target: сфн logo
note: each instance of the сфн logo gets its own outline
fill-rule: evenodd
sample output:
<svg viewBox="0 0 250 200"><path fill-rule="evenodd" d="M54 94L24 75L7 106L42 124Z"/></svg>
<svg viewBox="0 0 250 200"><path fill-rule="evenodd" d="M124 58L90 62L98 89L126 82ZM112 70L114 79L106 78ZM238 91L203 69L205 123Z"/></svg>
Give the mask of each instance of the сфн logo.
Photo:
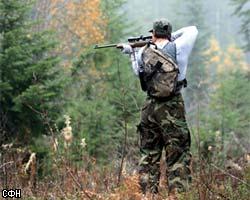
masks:
<svg viewBox="0 0 250 200"><path fill-rule="evenodd" d="M21 189L3 189L2 192L2 198L21 198Z"/></svg>

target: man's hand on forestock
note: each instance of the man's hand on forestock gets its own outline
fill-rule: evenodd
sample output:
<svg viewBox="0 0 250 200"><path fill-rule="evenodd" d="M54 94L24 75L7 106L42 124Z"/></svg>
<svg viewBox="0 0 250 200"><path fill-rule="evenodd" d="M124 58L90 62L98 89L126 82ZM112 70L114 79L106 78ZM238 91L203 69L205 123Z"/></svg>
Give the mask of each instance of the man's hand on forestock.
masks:
<svg viewBox="0 0 250 200"><path fill-rule="evenodd" d="M128 44L122 43L118 44L117 44L116 48L123 50L122 51L122 53L127 54L131 54L133 52L133 48Z"/></svg>

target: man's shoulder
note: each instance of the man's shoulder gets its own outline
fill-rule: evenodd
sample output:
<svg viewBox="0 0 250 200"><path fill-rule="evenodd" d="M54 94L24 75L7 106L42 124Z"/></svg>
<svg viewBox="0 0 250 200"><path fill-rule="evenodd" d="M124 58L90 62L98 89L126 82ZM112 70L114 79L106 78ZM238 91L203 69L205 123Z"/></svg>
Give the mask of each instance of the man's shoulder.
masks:
<svg viewBox="0 0 250 200"><path fill-rule="evenodd" d="M176 45L174 41L170 41L164 45L162 49L167 48L176 48Z"/></svg>
<svg viewBox="0 0 250 200"><path fill-rule="evenodd" d="M173 42L168 42L162 49L163 53L168 55L169 56L176 62L176 44Z"/></svg>

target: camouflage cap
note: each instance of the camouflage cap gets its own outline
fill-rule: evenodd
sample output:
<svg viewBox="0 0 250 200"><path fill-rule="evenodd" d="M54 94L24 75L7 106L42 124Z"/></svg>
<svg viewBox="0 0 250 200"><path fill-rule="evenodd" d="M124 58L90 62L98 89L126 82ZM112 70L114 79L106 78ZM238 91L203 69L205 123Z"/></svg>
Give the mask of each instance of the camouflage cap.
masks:
<svg viewBox="0 0 250 200"><path fill-rule="evenodd" d="M172 30L172 26L168 20L164 19L162 19L154 21L153 25L153 29L148 32L151 32L156 31L154 32L160 35L167 35L171 34Z"/></svg>

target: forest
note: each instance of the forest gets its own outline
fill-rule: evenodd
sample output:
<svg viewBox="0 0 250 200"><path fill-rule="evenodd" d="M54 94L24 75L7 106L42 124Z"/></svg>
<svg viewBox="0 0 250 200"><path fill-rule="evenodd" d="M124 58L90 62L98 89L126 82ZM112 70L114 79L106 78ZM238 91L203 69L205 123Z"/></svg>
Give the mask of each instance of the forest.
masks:
<svg viewBox="0 0 250 200"><path fill-rule="evenodd" d="M199 33L188 62L187 73L188 86L182 90L185 106L186 116L191 135L192 169L192 183L188 192L178 194L178 199L187 200L246 200L250 198L250 25L250 0L231 0L209 1L195 0L191 1L179 0L134 1L130 0L0 0L0 187L2 198L5 198L3 191L21 189L22 198L28 200L53 199L132 200L141 200L143 195L138 184L138 164L140 159L138 127L140 120L140 110L147 96L141 89L139 78L134 75L129 57L116 48L94 49L94 45L128 43L128 37L149 36L155 19L166 18L171 22L174 31L186 26L196 26ZM165 159L161 157L161 174L158 199L168 199L168 194Z"/></svg>

